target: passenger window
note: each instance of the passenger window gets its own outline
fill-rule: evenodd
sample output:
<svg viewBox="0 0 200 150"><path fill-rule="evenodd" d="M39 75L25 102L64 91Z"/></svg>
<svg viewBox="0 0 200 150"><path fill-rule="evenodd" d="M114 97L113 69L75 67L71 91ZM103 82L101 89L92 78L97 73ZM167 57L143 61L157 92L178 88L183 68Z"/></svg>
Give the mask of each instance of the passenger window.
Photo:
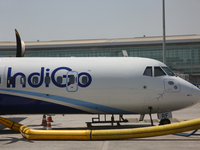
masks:
<svg viewBox="0 0 200 150"><path fill-rule="evenodd" d="M75 77L73 75L69 77L69 82L70 84L74 84L75 82Z"/></svg>
<svg viewBox="0 0 200 150"><path fill-rule="evenodd" d="M166 75L163 70L159 67L154 67L154 75L155 77L162 76Z"/></svg>
<svg viewBox="0 0 200 150"><path fill-rule="evenodd" d="M38 83L38 77L36 76L35 75L32 79L32 83L35 85L39 84Z"/></svg>
<svg viewBox="0 0 200 150"><path fill-rule="evenodd" d="M170 76L175 76L175 74L167 67L162 67L163 70Z"/></svg>
<svg viewBox="0 0 200 150"><path fill-rule="evenodd" d="M20 78L20 82L21 84L25 84L26 83L26 79L25 76L24 76Z"/></svg>
<svg viewBox="0 0 200 150"><path fill-rule="evenodd" d="M57 82L58 84L62 84L63 80L62 76L58 76L57 78Z"/></svg>
<svg viewBox="0 0 200 150"><path fill-rule="evenodd" d="M88 80L87 76L83 76L82 79L82 84L85 84L83 85L87 84Z"/></svg>
<svg viewBox="0 0 200 150"><path fill-rule="evenodd" d="M147 76L151 76L152 78L152 67L146 67L145 71L144 71L143 75Z"/></svg>
<svg viewBox="0 0 200 150"><path fill-rule="evenodd" d="M47 76L45 78L45 84L50 84L50 78L51 77Z"/></svg>
<svg viewBox="0 0 200 150"><path fill-rule="evenodd" d="M8 84L13 84L14 82L14 78L13 77L9 77L8 80Z"/></svg>

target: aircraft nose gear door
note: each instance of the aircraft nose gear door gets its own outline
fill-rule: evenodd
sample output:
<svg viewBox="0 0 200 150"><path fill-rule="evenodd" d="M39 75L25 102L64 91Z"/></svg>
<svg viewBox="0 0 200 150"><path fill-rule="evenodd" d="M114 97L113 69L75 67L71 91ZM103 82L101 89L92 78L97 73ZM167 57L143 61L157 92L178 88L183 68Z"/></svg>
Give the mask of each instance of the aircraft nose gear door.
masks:
<svg viewBox="0 0 200 150"><path fill-rule="evenodd" d="M69 92L76 92L78 89L78 72L74 71L70 71L67 73L66 84L66 90Z"/></svg>

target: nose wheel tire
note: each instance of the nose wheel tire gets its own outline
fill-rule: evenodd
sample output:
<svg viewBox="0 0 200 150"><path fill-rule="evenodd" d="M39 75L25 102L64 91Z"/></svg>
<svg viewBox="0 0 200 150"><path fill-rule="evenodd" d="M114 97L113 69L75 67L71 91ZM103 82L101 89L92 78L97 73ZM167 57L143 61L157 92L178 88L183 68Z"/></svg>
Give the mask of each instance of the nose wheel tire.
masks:
<svg viewBox="0 0 200 150"><path fill-rule="evenodd" d="M168 119L161 119L159 125L162 125L171 124L171 121Z"/></svg>

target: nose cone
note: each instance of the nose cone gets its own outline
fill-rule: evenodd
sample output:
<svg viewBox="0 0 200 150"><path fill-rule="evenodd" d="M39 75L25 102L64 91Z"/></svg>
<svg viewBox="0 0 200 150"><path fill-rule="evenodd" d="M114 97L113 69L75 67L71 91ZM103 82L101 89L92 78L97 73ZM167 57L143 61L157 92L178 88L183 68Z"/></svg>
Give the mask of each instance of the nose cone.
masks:
<svg viewBox="0 0 200 150"><path fill-rule="evenodd" d="M200 89L195 86L193 86L192 97L193 101L196 103L200 102Z"/></svg>

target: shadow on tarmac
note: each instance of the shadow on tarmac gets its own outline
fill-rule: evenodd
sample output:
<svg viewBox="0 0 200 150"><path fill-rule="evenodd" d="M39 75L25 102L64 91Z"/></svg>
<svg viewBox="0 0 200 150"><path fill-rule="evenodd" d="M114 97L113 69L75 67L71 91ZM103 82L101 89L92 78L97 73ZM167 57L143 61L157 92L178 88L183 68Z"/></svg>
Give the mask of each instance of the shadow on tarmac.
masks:
<svg viewBox="0 0 200 150"><path fill-rule="evenodd" d="M7 137L4 139L0 139L0 142L8 141L9 142L2 145L6 145L11 144L22 141L24 142L35 143L33 141L24 139L25 138L19 138L11 137Z"/></svg>
<svg viewBox="0 0 200 150"><path fill-rule="evenodd" d="M6 128L8 128L1 124L0 124L0 134L16 134L16 133L19 133L19 132L12 130L9 129L7 130ZM7 118L8 119L18 123L27 118L27 117L15 117L15 118ZM6 130L5 129L6 129Z"/></svg>
<svg viewBox="0 0 200 150"><path fill-rule="evenodd" d="M200 141L200 139L195 139L193 138L191 139L187 137L186 139L173 139L175 138L167 139L153 139L147 138L143 139L145 138L142 138L138 139L140 138L130 139L126 139L128 140L141 141L153 141L151 142L156 141L154 142L158 141L156 142L163 141L170 141L168 142L173 141L171 142L176 141Z"/></svg>

